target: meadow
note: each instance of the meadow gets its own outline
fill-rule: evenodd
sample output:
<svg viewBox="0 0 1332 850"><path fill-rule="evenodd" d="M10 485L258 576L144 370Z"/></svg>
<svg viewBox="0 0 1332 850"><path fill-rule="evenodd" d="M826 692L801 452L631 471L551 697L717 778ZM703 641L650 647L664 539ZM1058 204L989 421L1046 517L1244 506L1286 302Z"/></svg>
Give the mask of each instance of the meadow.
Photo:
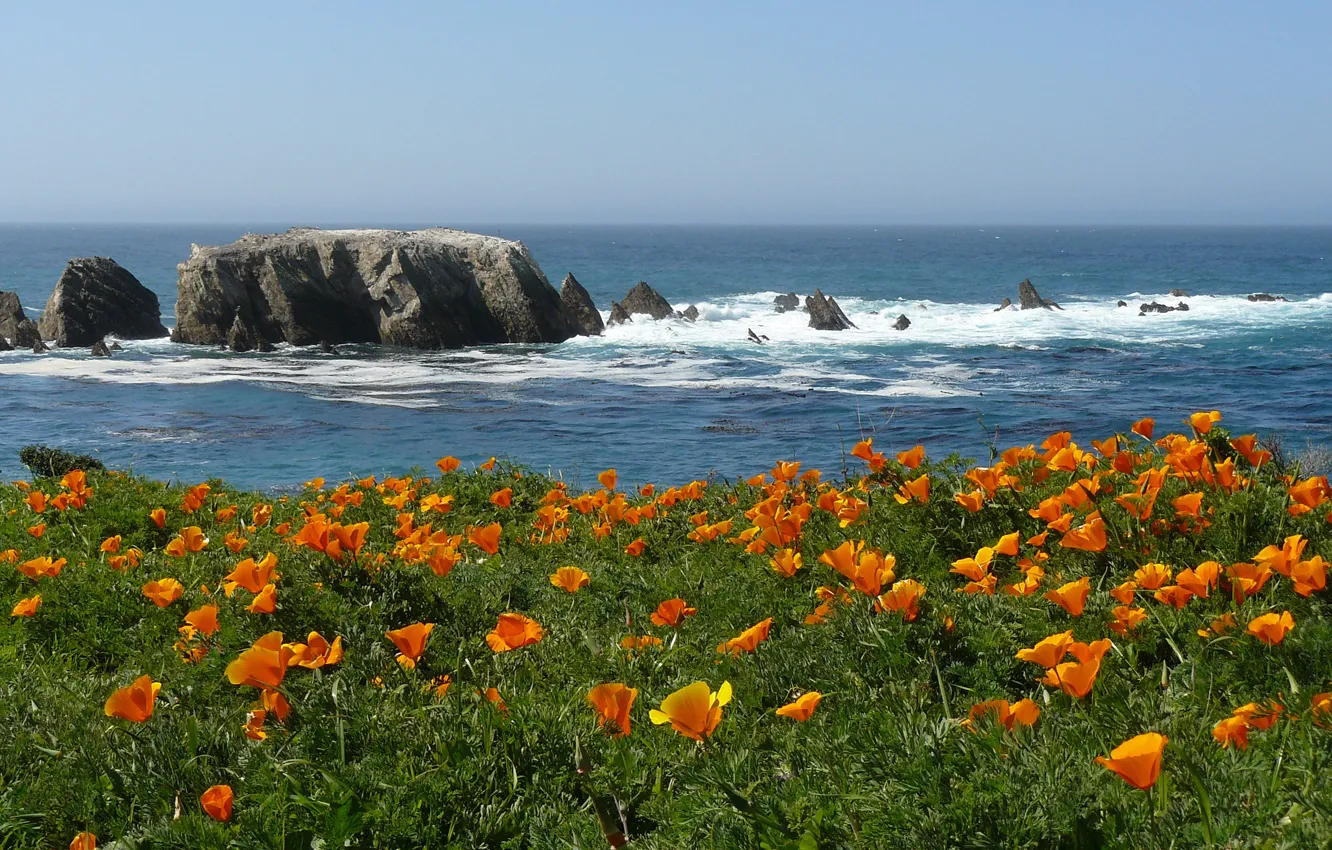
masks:
<svg viewBox="0 0 1332 850"><path fill-rule="evenodd" d="M1081 446L1068 431L1027 447L983 447L985 461L927 457L920 447L856 444L839 470L810 470L791 459L745 481L625 482L609 469L594 481L566 482L493 460L473 469L445 456L435 470L341 483L316 479L284 496L232 490L222 480L172 485L119 471L71 469L1 485L0 489L0 848L743 847L783 848L1322 847L1332 842L1332 633L1325 585L1332 491L1327 479L1203 411L1172 425L1143 420Z"/></svg>

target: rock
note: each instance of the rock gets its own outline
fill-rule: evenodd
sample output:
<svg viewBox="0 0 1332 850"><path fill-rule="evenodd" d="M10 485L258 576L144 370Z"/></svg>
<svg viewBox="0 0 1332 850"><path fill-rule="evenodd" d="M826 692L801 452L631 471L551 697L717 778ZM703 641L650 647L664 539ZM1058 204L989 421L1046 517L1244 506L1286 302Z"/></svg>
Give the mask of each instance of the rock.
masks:
<svg viewBox="0 0 1332 850"><path fill-rule="evenodd" d="M13 346L8 342L4 336L0 336L0 352L13 351Z"/></svg>
<svg viewBox="0 0 1332 850"><path fill-rule="evenodd" d="M319 342L320 352L327 355L336 355L341 354L333 344L326 340Z"/></svg>
<svg viewBox="0 0 1332 850"><path fill-rule="evenodd" d="M25 319L18 323L14 332L13 343L15 348L31 349L37 353L49 350L43 341L37 324L29 319Z"/></svg>
<svg viewBox="0 0 1332 850"><path fill-rule="evenodd" d="M1117 303L1117 307L1126 307L1128 306L1127 302L1123 300L1119 300Z"/></svg>
<svg viewBox="0 0 1332 850"><path fill-rule="evenodd" d="M631 316L620 302L612 302L612 306L609 317L607 321L607 325L618 325L632 321Z"/></svg>
<svg viewBox="0 0 1332 850"><path fill-rule="evenodd" d="M899 331L903 331L909 328L911 324L910 320L902 313L893 324L893 328Z"/></svg>
<svg viewBox="0 0 1332 850"><path fill-rule="evenodd" d="M763 344L763 339L752 330L752 329L747 329L748 333L748 338L749 340L761 345Z"/></svg>
<svg viewBox="0 0 1332 850"><path fill-rule="evenodd" d="M1172 288L1168 294L1172 297L1180 298L1183 297L1190 297L1188 293L1182 289L1176 288Z"/></svg>
<svg viewBox="0 0 1332 850"><path fill-rule="evenodd" d="M820 289L816 289L813 295L806 297L806 307L810 316L809 327L820 330L842 330L856 327L846 316L834 298L824 296Z"/></svg>
<svg viewBox="0 0 1332 850"><path fill-rule="evenodd" d="M1190 309L1189 305L1183 302L1181 302L1174 308L1178 311L1187 311Z"/></svg>
<svg viewBox="0 0 1332 850"><path fill-rule="evenodd" d="M305 345L368 342L432 349L505 342L559 342L577 334L581 328L527 250L520 242L442 228L413 231L371 230L323 230L299 227L277 235L248 235L225 247L193 247L190 258L178 266L177 324L172 339L183 343L217 345L225 342L238 314L260 341Z"/></svg>
<svg viewBox="0 0 1332 850"><path fill-rule="evenodd" d="M259 337L257 332L243 321L238 310L228 332L226 342L226 346L230 351L238 353L248 352L259 348Z"/></svg>
<svg viewBox="0 0 1332 850"><path fill-rule="evenodd" d="M1283 296L1264 292L1247 295L1247 300L1251 302L1285 302L1288 300ZM4 295L0 293L0 298Z"/></svg>
<svg viewBox="0 0 1332 850"><path fill-rule="evenodd" d="M123 351L123 347L117 342L113 342L110 346L110 351L114 352L119 351Z"/></svg>
<svg viewBox="0 0 1332 850"><path fill-rule="evenodd" d="M62 346L90 346L110 334L126 339L146 339L167 336L167 330L161 322L160 307L157 296L141 284L131 273L108 257L72 258L68 263L45 307L39 322L41 336Z"/></svg>
<svg viewBox="0 0 1332 850"><path fill-rule="evenodd" d="M604 329L604 323L589 293L577 280L572 273L568 273L562 283L560 290L560 298L566 310L580 327L580 334L589 336L601 335Z"/></svg>
<svg viewBox="0 0 1332 850"><path fill-rule="evenodd" d="M994 311L995 312L1003 311L1012 307L1012 303L1011 298L1005 297L1001 303Z"/></svg>
<svg viewBox="0 0 1332 850"><path fill-rule="evenodd" d="M630 315L637 314L646 314L657 320L671 317L674 311L670 303L645 282L639 281L626 295L620 303L625 311Z"/></svg>
<svg viewBox="0 0 1332 850"><path fill-rule="evenodd" d="M1188 305L1182 302L1173 307L1153 301L1152 302L1140 305L1140 315L1144 315L1150 313L1166 313L1178 311L1187 311L1190 309Z"/></svg>
<svg viewBox="0 0 1332 850"><path fill-rule="evenodd" d="M696 305L691 305L681 313L681 318L690 322L695 322L699 316L699 311Z"/></svg>
<svg viewBox="0 0 1332 850"><path fill-rule="evenodd" d="M17 326L27 318L16 293L0 291L0 338L14 340L17 335Z"/></svg>
<svg viewBox="0 0 1332 850"><path fill-rule="evenodd" d="M99 340L91 346L90 351L91 356L96 357L111 357L111 351L105 340Z"/></svg>
<svg viewBox="0 0 1332 850"><path fill-rule="evenodd" d="M774 298L774 303L776 308L776 312L781 313L795 310L799 308L801 299L798 294L792 292L784 295L779 295Z"/></svg>
<svg viewBox="0 0 1332 850"><path fill-rule="evenodd" d="M1024 279L1019 285L1019 297L1020 309L1024 310L1041 308L1048 309L1056 308L1061 309L1058 304L1052 301L1042 298L1029 279Z"/></svg>

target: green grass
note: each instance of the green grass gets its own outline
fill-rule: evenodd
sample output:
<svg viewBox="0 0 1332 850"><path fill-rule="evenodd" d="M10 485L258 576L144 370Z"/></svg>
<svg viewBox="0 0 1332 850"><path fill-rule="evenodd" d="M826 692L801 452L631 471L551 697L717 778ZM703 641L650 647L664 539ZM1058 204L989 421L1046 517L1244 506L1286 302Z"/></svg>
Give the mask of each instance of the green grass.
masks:
<svg viewBox="0 0 1332 850"><path fill-rule="evenodd" d="M1297 532L1311 541L1304 558L1329 551L1328 505L1294 518L1277 464L1233 496L1172 475L1157 501L1155 518L1173 519L1172 498L1201 489L1211 526L1200 533L1148 533L1106 494L1096 497L1112 541L1100 554L1061 548L1051 532L1043 591L1087 574L1094 589L1078 619L1040 597L965 595L949 564L1016 529L1024 540L1045 528L1027 510L1082 476L1060 471L1036 484L1040 459L1021 463L1022 492L1004 488L974 515L952 501L966 466L956 458L923 466L933 481L930 502L900 505L891 497L906 470L892 461L858 493L871 505L849 528L816 507L799 535L806 568L786 579L740 544L686 540L696 511L743 529L762 489L714 480L701 496L597 540L592 518L571 510L567 543L532 544L532 519L553 481L511 468L417 478L417 495L453 494L453 512L416 517L452 533L498 520L505 528L497 557L472 547L447 578L392 558L396 511L372 488L341 520L372 524L362 557L337 563L274 533L333 486L279 500L214 481L204 509L185 515L181 488L114 472L88 475L95 493L83 510L47 508L40 540L24 530L37 521L18 487L0 484L0 549L69 559L61 575L36 582L0 562L0 611L39 590L44 600L36 616L0 621L0 849L64 847L85 828L105 847L609 847L597 811L642 847L1319 847L1332 835L1332 730L1316 724L1309 699L1332 688L1332 639L1326 590L1301 598L1281 575L1238 606L1221 588L1179 610L1140 595L1149 619L1127 638L1110 633L1111 589L1149 560L1183 569L1211 559L1232 565ZM322 670L290 669L282 686L294 712L263 741L247 740L242 728L259 692L227 682L226 664L272 629L294 642L313 630L343 639L346 659ZM857 594L822 625L806 625L818 587L849 584L817 557L849 538L897 555L897 578L915 578L929 588L914 623ZM173 646L185 612L205 603L240 558L279 555L276 614L248 614L249 592L216 596L222 626L201 661L187 665ZM1091 695L1080 701L1036 683L1042 670L1014 658L1017 650L1070 627L1080 640L1115 639ZM700 745L648 721L648 712L676 689L698 680L735 687L715 735ZM1133 789L1093 760L1128 738L1150 729L1169 736L1161 778L1149 793ZM1242 751L1220 748L1210 730L1240 704L1278 698L1287 712ZM599 728L585 694L604 681L639 688L631 735L615 739ZM144 673L163 683L153 718L139 725L102 714L106 697ZM969 731L959 723L980 700L1034 698L1043 710L1035 726L1007 732L984 720ZM504 611L524 612L546 629L542 642L497 655L484 640ZM385 631L419 621L437 624L417 670L401 670ZM1297 628L1273 648L1243 633L1252 616L1289 609ZM262 503L275 502L273 523L254 531L240 556L227 551L222 538ZM772 635L751 654L720 656L716 645L769 616ZM215 823L200 811L199 794L222 782L236 791L233 820ZM162 551L180 527L199 524L212 540L207 550L175 560ZM115 572L97 546L114 533L145 553L140 567ZM699 610L675 630L649 624L657 603L679 595ZM141 595L143 583L169 575L185 584L185 596L163 610ZM775 709L811 689L825 698L807 723L775 716ZM548 576L565 564L586 569L592 584L574 595L551 586ZM1207 640L1195 632L1232 610L1240 630ZM618 645L627 634L657 634L665 644L631 654ZM1101 480L1124 493L1135 479L1100 462ZM1206 438L1214 461L1233 454L1217 428ZM511 508L496 508L487 497L505 485L515 491ZM1019 577L1012 558L997 558L1001 586ZM454 683L441 700L426 685L442 674ZM237 505L238 520L218 523L217 508ZM622 549L641 536L648 548L636 559ZM477 695L497 687L508 712ZM155 507L168 509L164 530L148 518ZM52 496L61 490L53 478L33 483Z"/></svg>

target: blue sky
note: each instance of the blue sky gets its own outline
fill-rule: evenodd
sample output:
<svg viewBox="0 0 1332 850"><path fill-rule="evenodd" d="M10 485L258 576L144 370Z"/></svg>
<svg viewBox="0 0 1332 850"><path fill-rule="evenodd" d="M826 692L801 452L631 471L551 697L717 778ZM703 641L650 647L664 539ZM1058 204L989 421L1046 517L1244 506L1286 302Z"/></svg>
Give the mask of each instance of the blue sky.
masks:
<svg viewBox="0 0 1332 850"><path fill-rule="evenodd" d="M1087 3L593 3L224 2L0 2L0 221L237 222L261 221L582 223L1332 223L1332 3L1147 2Z"/></svg>

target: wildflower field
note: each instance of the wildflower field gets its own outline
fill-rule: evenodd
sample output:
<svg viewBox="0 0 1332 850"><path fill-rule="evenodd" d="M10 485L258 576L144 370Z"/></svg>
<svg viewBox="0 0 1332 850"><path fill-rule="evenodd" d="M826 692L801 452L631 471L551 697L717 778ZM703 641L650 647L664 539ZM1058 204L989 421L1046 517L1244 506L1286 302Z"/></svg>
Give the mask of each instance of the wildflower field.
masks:
<svg viewBox="0 0 1332 850"><path fill-rule="evenodd" d="M813 847L1325 847L1332 837L1332 632L1325 586L1332 505L1327 478L1285 462L1205 411L1169 428L1145 419L1083 447L1067 432L975 463L861 441L835 473L785 461L746 481L705 480L671 487L619 480L612 469L590 481L566 483L493 461L471 471L447 456L428 474L344 482L310 481L287 497L233 490L220 481L177 487L115 471L85 471L0 485L0 599L7 614L0 623L0 849L24 848Z"/></svg>

